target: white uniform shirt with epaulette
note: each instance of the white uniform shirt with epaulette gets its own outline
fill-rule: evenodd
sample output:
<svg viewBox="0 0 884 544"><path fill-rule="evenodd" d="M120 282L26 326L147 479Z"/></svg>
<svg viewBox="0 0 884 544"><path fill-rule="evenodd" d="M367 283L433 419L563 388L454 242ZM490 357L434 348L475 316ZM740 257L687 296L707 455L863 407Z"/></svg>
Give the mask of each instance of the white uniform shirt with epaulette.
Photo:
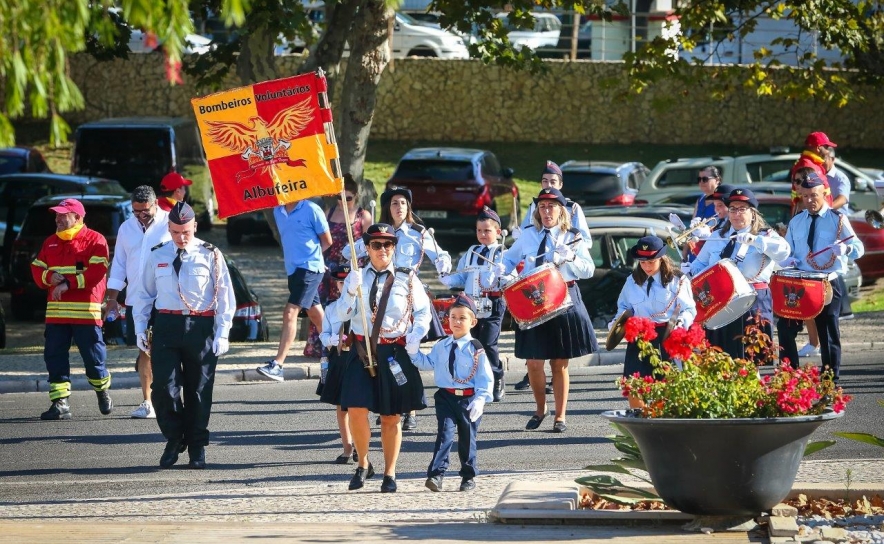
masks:
<svg viewBox="0 0 884 544"><path fill-rule="evenodd" d="M647 286L647 282L643 285L638 285L631 274L627 278L617 301L618 308L617 313L618 318L625 310L631 310L635 317L649 318L656 323L666 323L675 314L677 320L686 328L690 327L696 316L696 304L693 297L689 279L685 276L675 277L667 285L662 285L661 273L657 272L649 290Z"/></svg>
<svg viewBox="0 0 884 544"><path fill-rule="evenodd" d="M154 247L145 261L145 267L135 294L134 312L135 332L139 334L146 331L152 306L158 310L187 311L203 312L211 310L215 312L215 338L228 338L236 305L234 293L228 268L225 259L215 247L195 237L182 253L180 273L176 274L173 263L177 254L177 246L172 242L166 242Z"/></svg>
<svg viewBox="0 0 884 544"><path fill-rule="evenodd" d="M425 256L433 262L437 259L450 260L450 255L445 251L439 248L430 232L420 225L404 223L394 231L397 237L397 243L393 259L393 263L398 267L408 267L416 270L421 263L421 259ZM355 243L357 258L367 257L367 251L363 240L360 239ZM342 254L348 260L351 254L350 245L344 247Z"/></svg>
<svg viewBox="0 0 884 544"><path fill-rule="evenodd" d="M461 257L458 263L456 271L451 273L449 287L463 289L466 294L475 299L485 296L488 291L500 291L499 281L495 280L491 262L498 263L502 262L503 254L506 249L504 245L496 243L487 246L480 244L471 246ZM486 248L488 254L485 259L480 256Z"/></svg>
<svg viewBox="0 0 884 544"><path fill-rule="evenodd" d="M565 281L573 281L592 277L595 265L589 252L589 247L578 229L563 231L558 226L549 229L549 237L546 242L545 263L558 263L558 269ZM543 229L539 231L533 226L524 231L520 237L504 254L502 261L505 267L504 275L514 275L514 270L520 261L524 261L523 275L537 267L537 253L544 236ZM567 262L562 262L560 257L555 253L555 247L563 244L568 245L574 253L574 260Z"/></svg>
<svg viewBox="0 0 884 544"><path fill-rule="evenodd" d="M787 241L771 229L757 233L752 244L749 244L744 255L741 260L736 258L744 244L735 243L730 259L734 261L739 270L749 283L768 283L777 262L784 260L789 256L790 247ZM691 275L696 275L711 266L717 263L722 259L721 254L735 234L750 233L750 226L739 230L729 229L727 233L716 232L706 239L701 251L691 265Z"/></svg>
<svg viewBox="0 0 884 544"><path fill-rule="evenodd" d="M412 269L403 267L397 268L391 265L385 270L377 272L370 263L362 271L362 303L358 301L357 297L351 296L344 290L339 299L330 304L326 311L334 314L339 322L350 320L351 333L368 337L373 326L375 311L371 310L378 307L383 291L386 274L394 274L394 280L380 330L380 338L398 338L412 332L418 333L420 337L424 337L429 329L431 318L431 305L428 295ZM367 313L366 318L369 331L364 331L361 313L364 308ZM372 287L377 282L374 304L370 300Z"/></svg>
<svg viewBox="0 0 884 544"><path fill-rule="evenodd" d="M792 249L791 256L797 260L796 269L813 272L846 274L848 258L855 260L862 257L865 251L863 243L857 238L848 218L839 212L831 209L828 205L823 205L819 212L815 227L815 238L812 251L808 244L807 239L812 221L809 211L805 210L797 214L790 220L785 239ZM835 244L835 241L851 238L843 242L848 246L848 254L837 256L830 250L821 251ZM818 251L822 252L813 258L809 256Z"/></svg>
<svg viewBox="0 0 884 544"><path fill-rule="evenodd" d="M491 391L493 381L493 374L484 350L478 351L471 341L471 334L466 334L456 341L453 336L449 336L437 342L428 355L420 352L416 355L412 355L411 359L414 365L421 370L433 370L435 383L438 388L459 389L474 388L474 398L482 398L489 404L493 399ZM449 365L449 360L452 343L456 343L454 367L453 375Z"/></svg>

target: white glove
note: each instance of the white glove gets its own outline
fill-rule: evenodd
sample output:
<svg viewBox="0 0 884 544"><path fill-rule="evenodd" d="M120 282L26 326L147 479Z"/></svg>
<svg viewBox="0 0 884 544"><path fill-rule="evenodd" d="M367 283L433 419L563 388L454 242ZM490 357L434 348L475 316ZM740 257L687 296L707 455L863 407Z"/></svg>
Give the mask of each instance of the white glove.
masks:
<svg viewBox="0 0 884 544"><path fill-rule="evenodd" d="M754 245L754 241L756 240L756 236L750 233L739 233L735 236L735 240L737 243L749 245Z"/></svg>
<svg viewBox="0 0 884 544"><path fill-rule="evenodd" d="M696 227L696 230L694 230L692 238L696 238L702 240L708 239L711 235L711 231L710 227L706 226Z"/></svg>
<svg viewBox="0 0 884 544"><path fill-rule="evenodd" d="M435 260L434 263L439 274L449 274L451 270L451 263L449 258L441 257Z"/></svg>
<svg viewBox="0 0 884 544"><path fill-rule="evenodd" d="M150 355L150 347L148 341L147 333L143 332L138 334L136 339L137 347L142 351Z"/></svg>
<svg viewBox="0 0 884 544"><path fill-rule="evenodd" d="M415 344L419 345L423 337L424 336L414 331L413 331L406 334L405 338L406 346L410 344Z"/></svg>
<svg viewBox="0 0 884 544"><path fill-rule="evenodd" d="M453 277L450 275L441 275L439 278L440 282L445 286L449 288L451 288L454 281Z"/></svg>
<svg viewBox="0 0 884 544"><path fill-rule="evenodd" d="M555 247L555 253L560 257L562 262L568 262L572 261L576 257L574 252L568 245L562 244Z"/></svg>
<svg viewBox="0 0 884 544"><path fill-rule="evenodd" d="M504 264L499 262L497 263L492 263L490 266L491 271L494 273L495 277L499 277L504 275L506 268Z"/></svg>
<svg viewBox="0 0 884 544"><path fill-rule="evenodd" d="M609 321L607 325L607 330L609 330L610 331L613 327L615 323L617 318L616 317Z"/></svg>
<svg viewBox="0 0 884 544"><path fill-rule="evenodd" d="M697 225L703 221L703 219L699 217L694 217L689 224L688 228L692 228L697 226Z"/></svg>
<svg viewBox="0 0 884 544"><path fill-rule="evenodd" d="M331 334L326 337L322 337L326 339L323 343L324 346L328 348L335 347L340 343L340 336L336 334Z"/></svg>
<svg viewBox="0 0 884 544"><path fill-rule="evenodd" d="M835 254L840 256L847 255L850 249L848 245L844 243L838 243L831 249Z"/></svg>
<svg viewBox="0 0 884 544"><path fill-rule="evenodd" d="M687 262L682 262L680 265L681 272L686 275L690 275L692 267L691 263Z"/></svg>
<svg viewBox="0 0 884 544"><path fill-rule="evenodd" d="M483 398L476 397L469 403L467 408L469 412L469 418L471 422L475 422L480 418L483 413L485 401Z"/></svg>
<svg viewBox="0 0 884 544"><path fill-rule="evenodd" d="M411 357L415 356L419 353L420 343L406 343L405 349L407 354Z"/></svg>
<svg viewBox="0 0 884 544"><path fill-rule="evenodd" d="M362 275L362 270L358 268L353 268L344 280L343 289L344 292L351 297L355 297L357 293L357 287L361 285L363 280Z"/></svg>
<svg viewBox="0 0 884 544"><path fill-rule="evenodd" d="M521 228L517 226L515 227L514 227L511 233L511 238L512 236L513 240L518 240L518 239L521 235Z"/></svg>
<svg viewBox="0 0 884 544"><path fill-rule="evenodd" d="M229 351L229 342L227 338L219 337L214 340L213 345L213 351L215 355L220 357Z"/></svg>
<svg viewBox="0 0 884 544"><path fill-rule="evenodd" d="M798 262L796 258L792 257L789 257L784 260L778 263L782 268L789 268L797 266Z"/></svg>

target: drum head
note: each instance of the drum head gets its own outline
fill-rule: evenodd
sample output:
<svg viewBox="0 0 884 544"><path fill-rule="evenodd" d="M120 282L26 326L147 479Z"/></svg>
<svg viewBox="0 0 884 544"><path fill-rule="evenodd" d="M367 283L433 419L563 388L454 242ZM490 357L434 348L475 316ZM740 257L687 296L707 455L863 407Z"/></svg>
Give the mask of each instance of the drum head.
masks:
<svg viewBox="0 0 884 544"><path fill-rule="evenodd" d="M607 337L605 346L607 351L611 351L617 347L622 340L625 334L625 325L627 320L634 315L631 310L625 310L615 322L611 328Z"/></svg>

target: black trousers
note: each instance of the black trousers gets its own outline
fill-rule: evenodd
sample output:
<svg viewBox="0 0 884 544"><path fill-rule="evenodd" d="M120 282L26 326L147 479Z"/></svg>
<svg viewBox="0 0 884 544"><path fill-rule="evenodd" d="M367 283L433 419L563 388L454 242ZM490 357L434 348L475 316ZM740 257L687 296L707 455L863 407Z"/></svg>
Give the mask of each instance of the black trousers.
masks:
<svg viewBox="0 0 884 544"><path fill-rule="evenodd" d="M820 341L821 360L823 369L832 369L835 380L840 379L841 347L839 317L841 309L841 300L846 294L843 289L843 283L833 279L831 285L833 292L832 301L824 307L821 313L814 318ZM793 368L798 368L799 360L796 340L797 334L803 329L803 321L797 320L780 318L777 325L778 337L780 348L780 361L788 359Z"/></svg>
<svg viewBox="0 0 884 544"><path fill-rule="evenodd" d="M503 297L493 297L490 299L492 304L490 317L478 319L477 325L471 329L471 335L476 339L484 346L486 355L492 370L494 377L498 379L503 376L504 372L502 364L500 360L498 344L501 329L502 319L506 310L506 304Z"/></svg>
<svg viewBox="0 0 884 544"><path fill-rule="evenodd" d="M450 464L449 458L456 434L458 443L457 449L461 467L459 473L460 477L471 479L478 475L476 438L481 418L474 422L469 421L468 406L473 397L460 397L440 388L434 395L437 421L437 436L434 448L433 457L427 471L427 476L431 477L445 474Z"/></svg>
<svg viewBox="0 0 884 544"><path fill-rule="evenodd" d="M209 441L208 425L210 416L217 358L212 349L214 337L214 318L166 314L157 314L153 330L151 353L153 376L151 399L156 412L158 425L166 440L182 440L190 446L206 446Z"/></svg>

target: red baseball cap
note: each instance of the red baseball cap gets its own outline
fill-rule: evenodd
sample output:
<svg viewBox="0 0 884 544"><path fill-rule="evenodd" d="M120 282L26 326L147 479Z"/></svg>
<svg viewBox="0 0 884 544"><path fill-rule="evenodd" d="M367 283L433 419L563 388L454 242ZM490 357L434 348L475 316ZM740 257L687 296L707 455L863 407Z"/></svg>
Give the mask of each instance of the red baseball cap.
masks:
<svg viewBox="0 0 884 544"><path fill-rule="evenodd" d="M85 210L83 205L78 199L68 198L63 200L56 206L50 208L50 210L56 213L75 213L81 217L81 218L85 216Z"/></svg>
<svg viewBox="0 0 884 544"><path fill-rule="evenodd" d="M192 185L192 181L185 178L176 172L172 172L164 176L160 184L160 191L166 192L169 191L173 191L181 187Z"/></svg>
<svg viewBox="0 0 884 544"><path fill-rule="evenodd" d="M831 141L825 133L821 132L813 132L808 135L805 141L805 147L816 147L820 146L831 147L837 147L837 144Z"/></svg>

